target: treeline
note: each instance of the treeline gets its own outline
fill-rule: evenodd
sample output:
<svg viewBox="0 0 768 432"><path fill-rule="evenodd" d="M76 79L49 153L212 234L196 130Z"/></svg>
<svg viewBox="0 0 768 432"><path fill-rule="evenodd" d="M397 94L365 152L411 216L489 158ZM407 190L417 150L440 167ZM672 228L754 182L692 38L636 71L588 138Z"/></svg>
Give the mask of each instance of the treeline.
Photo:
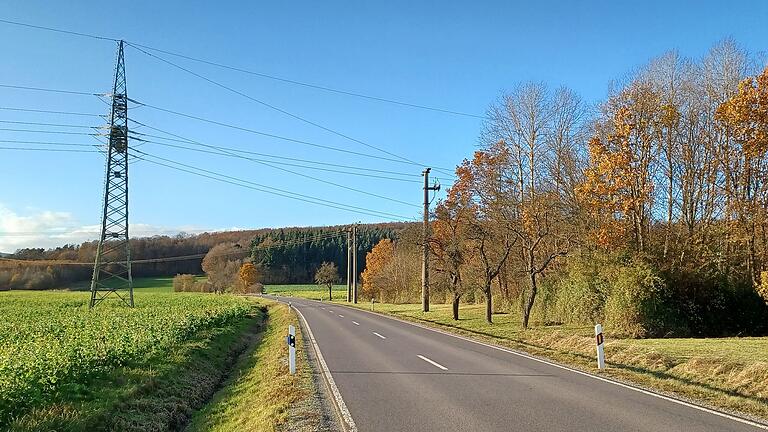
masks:
<svg viewBox="0 0 768 432"><path fill-rule="evenodd" d="M453 302L456 319L461 301L485 300L487 321L495 311L519 311L524 328L533 320L539 323L604 323L611 332L633 336L703 336L768 334L768 115L768 71L731 40L717 44L701 59L686 59L674 51L655 59L615 86L597 110L587 106L576 93L566 88L553 90L541 83L522 83L490 106L481 136L482 147L456 169L458 179L437 207L429 241L435 274L433 287L438 299ZM409 301L419 298L418 273L412 261L417 252L412 243L380 243L371 254L364 280L365 293L396 301Z"/></svg>
<svg viewBox="0 0 768 432"><path fill-rule="evenodd" d="M294 228L250 230L206 233L191 235L183 233L175 236L159 236L131 239L131 255L133 260L158 260L154 262L137 262L132 265L133 278L145 277L174 276L178 274L203 274L203 256L217 245L230 244L242 247L246 255L252 251L264 274L264 283L313 283L314 273L323 261L333 261L342 269L346 269L346 235L330 236L341 232L343 227L321 227L317 228ZM73 265L65 263L92 263L95 258L97 242L92 241L76 245L66 245L52 249L32 248L21 249L0 259L0 290L17 289L39 290L65 287L70 283L90 280L94 268L90 265ZM398 223L362 225L358 228L359 266L360 271L364 270L366 252L383 237L391 237L406 224ZM197 258L165 261L167 257L179 257L189 255L201 255ZM319 239L308 243L296 243L315 238ZM276 242L283 246L274 247ZM265 248L270 243L273 247Z"/></svg>
<svg viewBox="0 0 768 432"><path fill-rule="evenodd" d="M96 240L76 245L66 245L52 249L32 248L21 249L4 258L23 262L0 260L0 289L30 289L35 290L55 288L61 288L70 283L88 280L92 277L93 265L72 265L65 262L89 263L94 261L97 247ZM197 234L193 235L181 233L175 236L158 236L131 239L131 255L133 260L160 259L170 257L205 254L216 244L227 242L247 244L259 231L231 231ZM132 266L133 277L172 276L178 274L202 274L202 257L194 259L137 263Z"/></svg>
<svg viewBox="0 0 768 432"><path fill-rule="evenodd" d="M262 272L261 283L266 284L312 284L317 270L323 262L335 263L342 276L342 280L346 281L347 255L347 240L346 227L337 226L335 227L277 229L257 234L251 241L251 252L252 262L260 267ZM366 267L366 255L382 238L395 238L398 232L410 224L404 223L386 223L388 224L359 225L357 229L358 268L361 273Z"/></svg>

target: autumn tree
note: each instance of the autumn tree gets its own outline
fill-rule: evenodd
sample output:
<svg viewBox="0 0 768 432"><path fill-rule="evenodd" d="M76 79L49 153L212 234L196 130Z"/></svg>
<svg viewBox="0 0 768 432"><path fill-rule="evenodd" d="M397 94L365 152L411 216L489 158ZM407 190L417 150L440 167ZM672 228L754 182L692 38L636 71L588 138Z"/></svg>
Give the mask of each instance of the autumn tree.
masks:
<svg viewBox="0 0 768 432"><path fill-rule="evenodd" d="M538 290L539 279L550 270L559 257L566 255L570 247L574 232L573 218L577 205L573 189L579 178L578 140L584 135L586 111L580 99L570 90L562 88L553 92L543 83L526 83L518 86L491 107L482 137L488 153L500 156L491 161L498 165L492 169L498 176L497 198L489 210L503 219L503 238L511 235L512 239L505 240L505 244L514 246L515 253L509 262L526 281L522 325L527 328Z"/></svg>
<svg viewBox="0 0 768 432"><path fill-rule="evenodd" d="M327 262L323 262L317 270L315 274L315 282L320 285L324 285L328 288L329 301L332 301L332 289L334 284L338 283L340 279L337 266L333 263Z"/></svg>
<svg viewBox="0 0 768 432"><path fill-rule="evenodd" d="M394 303L412 300L420 285L418 249L417 245L401 241L395 242L386 238L379 241L366 256L366 269L361 275L363 296L373 298L383 302L388 301Z"/></svg>
<svg viewBox="0 0 768 432"><path fill-rule="evenodd" d="M747 246L746 268L754 285L760 284L760 272L764 266L765 258L759 261L756 240L759 235L758 226L762 229L763 238L765 238L766 211L768 207L768 161L765 156L768 149L768 67L757 77L746 79L739 84L737 93L718 107L716 117L731 138L731 145L735 154L730 160L726 171L730 194L728 212L734 215L735 224L742 236L740 242Z"/></svg>
<svg viewBox="0 0 768 432"><path fill-rule="evenodd" d="M509 200L510 186L504 174L511 156L505 143L502 140L488 150L476 151L472 160L466 160L456 169L457 179L450 191L458 202L464 203L471 214L466 220L467 224L465 233L468 249L477 256L481 267L479 271L482 275L481 289L485 298L486 310L486 321L492 324L493 304L492 285L510 255L514 241L510 228L514 212L505 205Z"/></svg>
<svg viewBox="0 0 768 432"><path fill-rule="evenodd" d="M216 293L222 293L229 289L234 285L238 278L240 267L243 259L248 254L247 250L238 244L234 243L223 243L213 247L206 255L202 262L202 268L208 277L208 282Z"/></svg>
<svg viewBox="0 0 768 432"><path fill-rule="evenodd" d="M260 293L259 282L261 275L257 267L252 262L246 262L241 265L239 272L239 281L242 292L256 292Z"/></svg>
<svg viewBox="0 0 768 432"><path fill-rule="evenodd" d="M435 219L430 240L430 250L434 257L436 271L445 275L447 279L451 296L453 319L459 320L459 303L464 291L462 274L469 258L467 247L467 231L471 220L475 218L474 211L466 200L466 195L459 195L453 188L448 190L448 198L437 205L435 211Z"/></svg>

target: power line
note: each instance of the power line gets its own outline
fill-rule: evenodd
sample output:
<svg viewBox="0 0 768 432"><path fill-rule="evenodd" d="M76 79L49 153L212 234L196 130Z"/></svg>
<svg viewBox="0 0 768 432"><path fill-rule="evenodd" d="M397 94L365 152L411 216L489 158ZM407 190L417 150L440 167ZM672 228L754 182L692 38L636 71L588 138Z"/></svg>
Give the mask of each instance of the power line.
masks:
<svg viewBox="0 0 768 432"><path fill-rule="evenodd" d="M88 116L99 117L103 118L104 116L103 114L81 113L77 112L57 111L50 110L32 109L21 108L11 107L0 107L0 110L24 112L42 113L53 114L69 115L78 116Z"/></svg>
<svg viewBox="0 0 768 432"><path fill-rule="evenodd" d="M409 219L408 217L396 214L369 209L310 196L245 180L235 177L196 167L153 155L147 153L139 150L133 150L143 155L138 157L148 162L166 167L238 186L256 190L296 200L329 207L356 213L366 214L371 216L382 217L386 217L390 220L398 220ZM173 164L186 168L181 168L152 160L145 157L155 158ZM220 176L221 178L213 176Z"/></svg>
<svg viewBox="0 0 768 432"><path fill-rule="evenodd" d="M4 150L27 151L42 151L61 152L84 153L103 153L96 150L88 150L66 149L50 149L36 148L16 147L12 147L0 146L0 150Z"/></svg>
<svg viewBox="0 0 768 432"><path fill-rule="evenodd" d="M425 165L410 160L392 153L397 158L388 158L350 150L287 137L251 129L201 117L129 99L130 102L153 109L171 114L225 127L246 132L268 137L329 150L369 158L413 165L422 167ZM17 86L0 84L0 87L22 88L21 89L73 94L90 95L100 96L98 93L90 93L46 88ZM44 112L50 113L97 116L102 117L102 115L79 113L70 113L57 111L37 110L32 110L13 108L0 108L4 109L21 111ZM434 169L446 172L450 172L448 168L434 167ZM371 147L381 151L387 152L372 145ZM354 141L361 141L341 135ZM247 94L243 96L250 98Z"/></svg>
<svg viewBox="0 0 768 432"><path fill-rule="evenodd" d="M380 175L360 173L320 167L304 165L287 162L279 162L283 165L307 169L357 176L405 182L412 183L420 183L419 181L393 177L389 177ZM175 148L204 153L242 158L249 160L264 162L276 162L274 161L237 156L235 156L228 153L193 148L176 144L171 144L148 140L142 140L143 142L167 147ZM231 150L236 150L229 148L225 148Z"/></svg>
<svg viewBox="0 0 768 432"><path fill-rule="evenodd" d="M91 38L100 40L104 40L116 42L119 40L117 39L102 36L71 31L59 29L43 26L35 25L13 21L8 20L0 19L0 22L8 24L32 28L55 32L78 36Z"/></svg>
<svg viewBox="0 0 768 432"><path fill-rule="evenodd" d="M280 77L223 64L170 51L152 47L134 42L126 42L136 48L140 47L146 49L205 64L256 76L290 84L316 89L339 94L408 107L474 118L483 119L487 119L487 116L479 115L425 105L406 102L393 99L374 96L315 84L308 83Z"/></svg>
<svg viewBox="0 0 768 432"><path fill-rule="evenodd" d="M234 93L285 115L341 137L405 161L417 164L417 163L409 159L389 151L350 136L290 112L261 100L228 86L176 64L168 60L130 44L127 45L132 46L143 53L208 82L219 87Z"/></svg>
<svg viewBox="0 0 768 432"><path fill-rule="evenodd" d="M241 126L201 117L141 102L137 102L146 107L178 116L187 118L231 129L253 134L309 146L351 155L397 163L422 167L423 165L416 163L409 162L398 159L384 157L337 147L330 146L274 134L252 129Z"/></svg>
<svg viewBox="0 0 768 432"><path fill-rule="evenodd" d="M18 132L27 133L34 133L51 134L70 135L89 136L100 135L98 134L79 132L59 131L41 130L21 129L9 128L0 128L0 131Z"/></svg>
<svg viewBox="0 0 768 432"><path fill-rule="evenodd" d="M307 163L340 168L364 171L367 173L372 172L410 177L420 177L420 174L402 172L398 172L367 167L354 166L320 161L316 161L299 158L289 157L250 151L236 148L221 146L213 146L220 149L238 151L243 153L283 160ZM139 133L141 136L146 137L190 144L192 142L187 139L180 139L164 137L143 133ZM177 135L132 119L128 119L136 124L161 133L173 136Z"/></svg>
<svg viewBox="0 0 768 432"><path fill-rule="evenodd" d="M222 152L224 153L216 153L216 154L234 157L250 161L306 178L348 190L355 192L398 203L411 206L418 207L417 205L408 202L378 194L344 185L334 182L322 179L302 173L297 172L274 164L267 161L257 159L244 156L243 155L227 151ZM178 138L187 140L188 142L196 145L221 151L222 149L217 147L198 142L185 137L167 132L165 132Z"/></svg>
<svg viewBox="0 0 768 432"><path fill-rule="evenodd" d="M13 124L29 125L42 126L61 127L72 128L86 128L95 129L98 127L83 125L78 125L62 124L54 123L32 122L15 121L7 120L0 120L0 123Z"/></svg>
<svg viewBox="0 0 768 432"><path fill-rule="evenodd" d="M487 119L487 116L480 115L419 104L402 101L394 99L381 97L320 85L299 81L263 73L215 62L141 44L133 42L126 41L124 42L137 48L141 48L217 67L277 81L334 93L349 96L396 105L425 110L473 118L483 119ZM102 40L117 42L118 39L96 35L59 29L7 20L0 20L3 23L37 29L60 33Z"/></svg>
<svg viewBox="0 0 768 432"><path fill-rule="evenodd" d="M58 93L63 94L69 94L91 96L97 96L99 93L90 93L86 92L65 90L45 88L38 87L24 86L14 85L0 84L0 88L8 88L13 89L26 90L46 92Z"/></svg>

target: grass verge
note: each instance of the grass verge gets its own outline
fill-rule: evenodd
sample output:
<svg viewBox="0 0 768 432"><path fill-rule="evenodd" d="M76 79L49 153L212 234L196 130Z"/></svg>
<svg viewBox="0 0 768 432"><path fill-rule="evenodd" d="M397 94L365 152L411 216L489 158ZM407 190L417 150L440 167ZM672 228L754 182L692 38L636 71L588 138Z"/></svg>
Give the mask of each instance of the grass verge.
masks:
<svg viewBox="0 0 768 432"><path fill-rule="evenodd" d="M601 374L720 409L749 416L768 423L768 337L746 338L717 338L619 339L607 334L605 348L608 368ZM458 322L452 319L450 304L431 304L431 312L423 313L420 304L375 304L375 311L469 337L478 340L504 346L553 360L585 371L596 372L594 335L592 326L554 325L534 325L526 331L521 328L519 313L494 314L494 324L484 321L484 305L462 305ZM298 289L293 295L316 299L319 292L307 292ZM371 304L357 304L359 308L371 310Z"/></svg>
<svg viewBox="0 0 768 432"><path fill-rule="evenodd" d="M222 388L205 407L195 414L188 430L192 432L201 431L271 431L282 430L286 427L291 414L291 423L301 421L307 430L316 430L312 412L298 413L299 419L289 411L292 406L300 405L313 394L313 386L311 371L302 348L303 344L302 334L296 317L285 305L267 300L260 300L268 305L268 321L261 341L252 351L245 353L235 367L234 372ZM297 330L297 375L289 375L287 359L288 350L285 338L289 324L293 324Z"/></svg>

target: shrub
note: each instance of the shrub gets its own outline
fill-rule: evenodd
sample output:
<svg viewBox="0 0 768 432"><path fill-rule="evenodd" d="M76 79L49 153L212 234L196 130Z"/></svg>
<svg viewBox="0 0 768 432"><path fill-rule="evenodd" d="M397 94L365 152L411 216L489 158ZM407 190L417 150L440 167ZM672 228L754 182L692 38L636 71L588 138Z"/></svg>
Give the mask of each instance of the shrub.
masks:
<svg viewBox="0 0 768 432"><path fill-rule="evenodd" d="M186 274L178 274L173 279L173 288L175 292L192 292L199 291L199 287L194 275Z"/></svg>

